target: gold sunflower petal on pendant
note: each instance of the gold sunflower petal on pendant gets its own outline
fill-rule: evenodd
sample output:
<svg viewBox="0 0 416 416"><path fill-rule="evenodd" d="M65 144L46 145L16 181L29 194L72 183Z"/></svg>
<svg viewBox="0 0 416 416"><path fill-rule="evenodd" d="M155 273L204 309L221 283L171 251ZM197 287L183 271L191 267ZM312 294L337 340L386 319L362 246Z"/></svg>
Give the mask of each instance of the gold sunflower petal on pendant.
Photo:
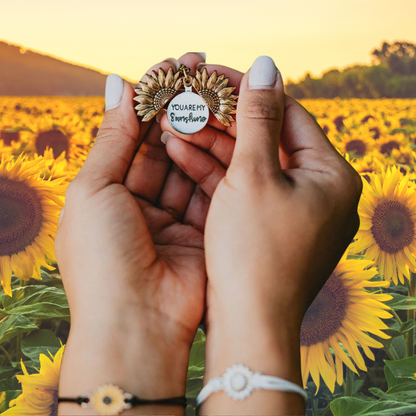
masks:
<svg viewBox="0 0 416 416"><path fill-rule="evenodd" d="M236 87L227 87L229 80L224 74L217 76L216 70L209 77L205 67L202 73L198 70L196 71L196 75L193 80L193 86L194 88L210 109L221 124L228 127L236 120L230 115L236 113L235 105L237 105L237 101L238 96L232 94Z"/></svg>
<svg viewBox="0 0 416 416"><path fill-rule="evenodd" d="M145 74L143 81L139 82L138 86L135 90L137 95L133 99L139 103L135 108L137 115L143 117L142 121L148 121L152 119L178 91L182 85L182 78L179 78L180 74L178 71L174 76L172 66L166 74L161 67L158 72L153 71L149 74Z"/></svg>

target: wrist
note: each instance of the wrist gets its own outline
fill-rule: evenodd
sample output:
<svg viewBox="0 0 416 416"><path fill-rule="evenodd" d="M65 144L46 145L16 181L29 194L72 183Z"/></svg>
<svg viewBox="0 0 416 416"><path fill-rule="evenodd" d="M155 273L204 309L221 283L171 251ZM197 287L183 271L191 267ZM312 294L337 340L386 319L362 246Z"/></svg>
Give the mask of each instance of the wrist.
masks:
<svg viewBox="0 0 416 416"><path fill-rule="evenodd" d="M207 319L207 337L205 379L221 376L230 365L237 364L244 364L254 371L283 378L301 385L300 358L300 329L302 321L301 313L295 313L295 308L283 310L266 304L247 303L243 306L237 302L221 303L210 295L208 304Z"/></svg>
<svg viewBox="0 0 416 416"><path fill-rule="evenodd" d="M154 333L132 323L130 329L126 331L117 328L112 331L104 330L99 326L86 328L76 327L71 330L65 350L62 363L59 387L59 395L63 397L77 397L85 393L94 391L100 385L110 383L117 385L124 391L144 399L155 399L184 396L186 391L186 379L189 357L189 345L164 338L163 334ZM65 414L72 414L79 405L68 403L61 403L59 409L70 412ZM174 412L170 406L153 406L155 410ZM141 414L139 409L132 409L129 414ZM176 414L181 414L182 408L176 407ZM138 406L149 411L149 406Z"/></svg>

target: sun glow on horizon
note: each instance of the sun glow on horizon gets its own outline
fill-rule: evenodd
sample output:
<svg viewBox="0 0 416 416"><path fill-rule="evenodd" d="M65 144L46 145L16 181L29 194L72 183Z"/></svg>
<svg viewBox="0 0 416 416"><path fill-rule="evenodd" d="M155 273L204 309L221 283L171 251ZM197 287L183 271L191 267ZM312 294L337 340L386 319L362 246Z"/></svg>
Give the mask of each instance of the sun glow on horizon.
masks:
<svg viewBox="0 0 416 416"><path fill-rule="evenodd" d="M168 57L178 57L189 51L203 51L207 53L207 62L224 64L244 72L248 70L255 58L260 55L269 55L274 59L285 79L298 79L308 72L316 76L331 68L340 68L358 63L367 64L371 62L370 52L384 41L406 40L415 42L413 17L416 13L416 2L412 0L398 0L393 9L387 0L345 1L316 0L313 4L306 0L295 0L288 2L269 0L259 0L255 3L244 0L229 0L226 4L218 0L213 0L195 14L186 1L178 0L173 4L163 0L151 4L142 0L121 0L117 3L75 0L70 3L57 3L50 0L40 0L35 4L29 0L21 0L18 4L14 2L3 3L0 8L4 17L0 29L0 38L11 44L21 46L22 52L30 50L105 73L117 73L129 80L136 81L154 64Z"/></svg>

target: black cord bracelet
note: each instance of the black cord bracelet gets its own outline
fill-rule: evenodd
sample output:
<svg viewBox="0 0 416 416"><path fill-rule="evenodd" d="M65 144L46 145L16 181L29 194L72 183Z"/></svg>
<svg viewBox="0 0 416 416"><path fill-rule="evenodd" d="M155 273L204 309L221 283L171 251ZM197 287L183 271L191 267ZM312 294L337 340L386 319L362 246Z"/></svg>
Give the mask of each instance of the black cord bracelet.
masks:
<svg viewBox="0 0 416 416"><path fill-rule="evenodd" d="M125 393L117 386L110 384L101 386L92 394L88 393L76 398L58 397L58 403L65 402L70 402L79 404L84 408L94 408L99 415L118 414L124 410L139 405L166 405L187 407L187 400L185 396L179 396L170 398L154 399L142 399L129 393Z"/></svg>

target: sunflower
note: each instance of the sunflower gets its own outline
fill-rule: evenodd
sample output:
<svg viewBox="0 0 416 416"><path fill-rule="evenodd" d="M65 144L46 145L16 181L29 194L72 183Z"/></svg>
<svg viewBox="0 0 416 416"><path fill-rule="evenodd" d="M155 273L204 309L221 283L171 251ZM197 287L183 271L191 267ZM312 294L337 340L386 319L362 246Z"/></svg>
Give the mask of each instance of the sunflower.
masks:
<svg viewBox="0 0 416 416"><path fill-rule="evenodd" d="M229 79L222 75L218 76L215 70L208 78L208 73L205 67L202 72L196 69L196 75L193 79L192 85L197 92L206 103L220 123L226 126L230 126L234 119L231 114L237 113L235 109L237 96L232 94L236 87L227 87Z"/></svg>
<svg viewBox="0 0 416 416"><path fill-rule="evenodd" d="M55 269L48 264L55 261L54 246L54 239L57 230L58 216L63 204L63 198L66 186L65 177L46 180L41 176L41 172L48 168L48 164L43 157L38 157L34 160L28 162L22 154L15 161L12 156L2 157L0 165L0 280L5 293L11 297L11 282L12 272L19 278L27 280L31 277L41 280L40 265L51 270Z"/></svg>
<svg viewBox="0 0 416 416"><path fill-rule="evenodd" d="M178 70L174 75L172 66L170 67L166 75L161 67L158 72L152 71L151 74L145 74L143 81L139 82L138 87L134 90L138 95L133 99L139 103L135 107L138 116L143 116L143 121L148 121L152 119L176 93L180 88L184 79L179 77L183 74Z"/></svg>
<svg viewBox="0 0 416 416"><path fill-rule="evenodd" d="M21 145L13 154L16 156L23 152L28 154L30 159L35 158L39 155L44 155L48 148L53 150L53 155L56 160L62 153L65 153L65 157L68 162L68 170L80 170L80 160L84 160L82 156L86 152L88 153L93 139L89 131L86 131L86 126L79 116L64 116L59 119L54 118L50 115L44 115L27 123L31 130L30 132L25 131L21 133Z"/></svg>
<svg viewBox="0 0 416 416"><path fill-rule="evenodd" d="M58 399L59 377L63 353L65 346L63 344L54 357L49 353L53 360L44 354L40 354L39 358L40 364L40 369L39 373L29 375L23 362L21 364L24 375L17 375L16 377L22 386L22 394L9 403L10 408L0 415L3 416L27 416L31 415L36 416L57 416L58 412Z"/></svg>
<svg viewBox="0 0 416 416"><path fill-rule="evenodd" d="M386 136L381 138L377 141L377 145L380 152L381 153L386 155L390 155L393 149L397 149L398 150L402 147L407 147L409 143L408 139L407 139L403 133L399 133L401 134L397 134Z"/></svg>
<svg viewBox="0 0 416 416"><path fill-rule="evenodd" d="M341 150L349 153L355 156L362 157L368 154L373 149L375 144L374 140L369 138L365 135L355 134L355 132L352 136L345 134L342 138L342 144L340 144Z"/></svg>
<svg viewBox="0 0 416 416"><path fill-rule="evenodd" d="M368 333L374 334L385 339L390 338L380 330L389 328L379 318L387 319L393 317L384 309L391 309L381 302L391 299L391 295L371 293L363 288L368 287L388 287L389 283L384 281L370 281L377 273L377 269L372 266L373 262L366 260L347 260L347 250L335 269L307 311L302 322L300 338L302 378L305 388L310 373L317 388L315 393L319 391L320 375L330 390L334 393L335 381L341 386L343 382L343 363L353 371L357 373L354 363L363 371L367 370L363 357L357 345L358 341L366 356L372 360L376 359L369 347L376 348L383 348L382 344L371 337ZM344 348L348 351L351 358L345 353ZM332 356L331 347L335 357Z"/></svg>
<svg viewBox="0 0 416 416"><path fill-rule="evenodd" d="M404 284L404 276L410 279L409 268L412 272L416 272L416 261L413 253L416 253L416 235L415 231L416 215L416 189L414 184L409 181L409 175L403 176L397 166L388 167L386 172L379 176L373 173L369 173L371 180L371 185L363 179L363 191L358 208L360 219L360 227L355 237L356 241L349 246L352 253L360 253L364 251L365 257L375 262L379 269L381 276L388 280L392 279L397 286L399 281Z"/></svg>

